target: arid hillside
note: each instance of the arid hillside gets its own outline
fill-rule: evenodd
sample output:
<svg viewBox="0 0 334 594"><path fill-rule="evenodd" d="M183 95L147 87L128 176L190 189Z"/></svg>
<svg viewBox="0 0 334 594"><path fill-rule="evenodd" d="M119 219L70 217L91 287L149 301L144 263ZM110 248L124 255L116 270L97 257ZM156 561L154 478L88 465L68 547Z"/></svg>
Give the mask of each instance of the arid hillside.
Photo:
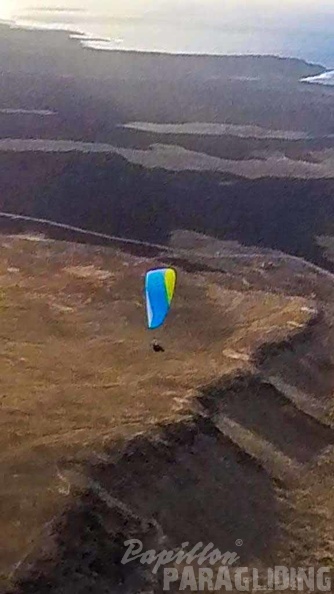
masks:
<svg viewBox="0 0 334 594"><path fill-rule="evenodd" d="M183 543L212 542L222 551L238 551L241 564L263 568L277 564L333 566L333 398L334 376L332 307L334 288L331 276L287 263L273 264L273 255L259 252L245 259L231 258L227 244L215 245L213 256L197 237L185 238L202 246L202 254L195 250L141 257L115 247L103 247L61 242L29 234L18 236L2 235L0 252L1 380L1 508L0 515L2 592L20 594L90 592L97 594L161 592L160 577L138 563L121 565L126 537L142 538L147 548L178 548ZM154 334L165 347L165 353L154 353L149 346L153 335L146 329L143 299L143 277L148 268L172 263L178 271L178 285L172 309L165 327Z"/></svg>

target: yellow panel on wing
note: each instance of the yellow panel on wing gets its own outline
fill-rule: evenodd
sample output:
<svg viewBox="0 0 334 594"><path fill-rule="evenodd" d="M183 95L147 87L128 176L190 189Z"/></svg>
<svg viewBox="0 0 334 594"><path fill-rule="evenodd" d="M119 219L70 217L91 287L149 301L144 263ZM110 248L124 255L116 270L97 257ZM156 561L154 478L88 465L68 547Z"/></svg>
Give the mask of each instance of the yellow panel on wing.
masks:
<svg viewBox="0 0 334 594"><path fill-rule="evenodd" d="M167 295L167 297L169 305L170 305L174 294L176 283L176 274L175 270L170 268L165 271L165 283Z"/></svg>

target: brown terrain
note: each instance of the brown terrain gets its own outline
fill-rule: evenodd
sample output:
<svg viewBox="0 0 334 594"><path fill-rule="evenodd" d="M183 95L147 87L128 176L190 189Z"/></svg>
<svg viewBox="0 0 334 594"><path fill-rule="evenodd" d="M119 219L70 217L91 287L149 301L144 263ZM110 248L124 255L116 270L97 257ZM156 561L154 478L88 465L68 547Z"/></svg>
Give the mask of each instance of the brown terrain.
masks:
<svg viewBox="0 0 334 594"><path fill-rule="evenodd" d="M253 56L174 56L128 52L98 52L83 48L65 33L15 30L0 25L0 327L1 339L0 441L0 586L1 594L161 594L161 573L137 562L121 564L127 538L140 538L146 550L176 550L202 542L239 555L238 566L257 567L260 573L275 565L334 568L333 512L334 414L334 88L300 82L326 69L300 60ZM174 265L178 274L177 292L166 325L153 336L146 328L142 286L145 271L159 265ZM73 226L124 239L117 241L82 233ZM154 353L149 345L154 336L164 345L165 353ZM52 228L44 219L61 223Z"/></svg>
<svg viewBox="0 0 334 594"><path fill-rule="evenodd" d="M183 543L212 542L222 551L238 551L241 565L262 568L277 565L333 567L333 388L334 384L333 283L331 277L309 269L302 263L273 263L273 254L259 253L244 259L231 256L231 245L220 241L212 244L220 256L209 254L210 239L190 234L175 234L174 244L183 244L183 250L144 258L119 248L64 243L29 233L1 237L1 335L2 339L1 420L1 561L2 591L22 593L117 592L161 592L160 577L138 563L120 564L126 538L141 538L147 548L176 549ZM151 333L146 329L142 291L144 271L156 265L172 263L178 271L178 286L172 310L164 328L155 334L167 350L157 355L150 350Z"/></svg>

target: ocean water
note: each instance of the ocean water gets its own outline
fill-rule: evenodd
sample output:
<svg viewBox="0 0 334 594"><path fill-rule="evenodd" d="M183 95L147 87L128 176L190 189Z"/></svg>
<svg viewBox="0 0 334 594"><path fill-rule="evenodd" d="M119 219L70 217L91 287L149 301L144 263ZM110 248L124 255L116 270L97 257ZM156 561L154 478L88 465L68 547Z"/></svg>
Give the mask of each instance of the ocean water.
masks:
<svg viewBox="0 0 334 594"><path fill-rule="evenodd" d="M106 51L116 49L176 53L213 54L254 54L259 55L268 54L299 58L334 69L334 1L320 0L317 4L318 12L314 12L314 6L306 0L301 5L299 0L273 0L269 5L277 8L265 13L263 0L252 0L245 4L245 0L226 1L214 0L163 0L124 0L120 3L115 0L67 0L64 9L57 0L0 0L0 18L9 20L18 26L69 30L84 46ZM334 71L314 78L308 82L334 85ZM280 12L279 5L286 6L288 1L292 10ZM242 22L237 6L244 9ZM227 10L222 10L223 3Z"/></svg>
<svg viewBox="0 0 334 594"><path fill-rule="evenodd" d="M334 71L329 71L319 75L303 79L303 82L306 82L314 84L321 84L329 86L334 86Z"/></svg>

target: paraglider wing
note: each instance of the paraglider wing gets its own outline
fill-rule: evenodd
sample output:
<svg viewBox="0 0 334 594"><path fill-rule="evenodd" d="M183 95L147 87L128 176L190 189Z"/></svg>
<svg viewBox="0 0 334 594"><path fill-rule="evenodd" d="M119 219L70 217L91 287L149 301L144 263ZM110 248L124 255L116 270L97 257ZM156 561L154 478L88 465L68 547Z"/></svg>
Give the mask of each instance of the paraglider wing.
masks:
<svg viewBox="0 0 334 594"><path fill-rule="evenodd" d="M149 329L155 329L161 326L164 322L167 315L168 314L175 290L176 280L176 271L170 268L166 269L157 269L149 271L146 275L145 282L146 305L148 326Z"/></svg>

